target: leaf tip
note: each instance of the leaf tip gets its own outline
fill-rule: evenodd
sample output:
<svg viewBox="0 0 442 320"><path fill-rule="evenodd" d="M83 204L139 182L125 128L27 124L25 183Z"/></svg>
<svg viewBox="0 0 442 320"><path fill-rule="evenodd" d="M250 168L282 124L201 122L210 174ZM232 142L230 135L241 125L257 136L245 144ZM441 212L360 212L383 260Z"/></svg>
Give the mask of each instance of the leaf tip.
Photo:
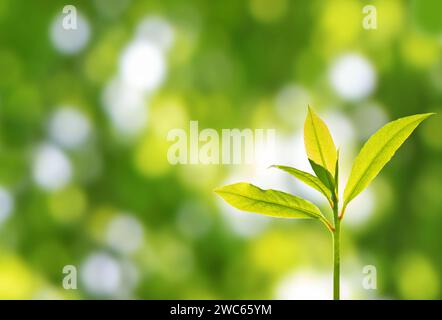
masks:
<svg viewBox="0 0 442 320"><path fill-rule="evenodd" d="M217 194L219 195L222 191L222 188L224 187L217 187L212 190L212 191Z"/></svg>
<svg viewBox="0 0 442 320"><path fill-rule="evenodd" d="M419 116L423 119L422 121L430 117L431 116L438 114L434 112L430 112L428 113L419 114Z"/></svg>
<svg viewBox="0 0 442 320"><path fill-rule="evenodd" d="M419 114L420 118L420 122L422 122L430 117L434 115L436 115L436 113L434 112L431 112L427 113Z"/></svg>

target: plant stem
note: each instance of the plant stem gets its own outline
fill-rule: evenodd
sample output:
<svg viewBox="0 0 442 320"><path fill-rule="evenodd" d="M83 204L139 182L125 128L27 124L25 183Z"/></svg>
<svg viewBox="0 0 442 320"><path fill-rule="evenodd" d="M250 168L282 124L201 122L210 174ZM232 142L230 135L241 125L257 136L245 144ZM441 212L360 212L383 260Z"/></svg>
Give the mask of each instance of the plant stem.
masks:
<svg viewBox="0 0 442 320"><path fill-rule="evenodd" d="M334 211L334 227L335 229L333 233L333 262L334 266L333 273L333 300L340 300L340 225L341 221L339 218L338 213L337 204L335 204Z"/></svg>

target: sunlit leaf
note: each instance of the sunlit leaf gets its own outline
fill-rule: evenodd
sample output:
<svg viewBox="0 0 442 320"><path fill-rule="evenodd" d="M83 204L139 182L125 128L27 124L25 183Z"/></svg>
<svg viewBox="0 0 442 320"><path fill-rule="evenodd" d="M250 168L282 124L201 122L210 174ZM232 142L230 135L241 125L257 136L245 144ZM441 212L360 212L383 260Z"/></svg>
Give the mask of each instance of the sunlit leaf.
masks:
<svg viewBox="0 0 442 320"><path fill-rule="evenodd" d="M334 178L330 172L325 168L320 165L309 159L310 164L313 170L318 178L330 191L332 195L332 197L335 190L335 185Z"/></svg>
<svg viewBox="0 0 442 320"><path fill-rule="evenodd" d="M327 199L330 204L332 201L332 196L331 191L327 187L320 179L313 175L309 173L287 166L278 165L274 165L270 167L272 167L277 168L286 172L305 183L306 184L322 193Z"/></svg>
<svg viewBox="0 0 442 320"><path fill-rule="evenodd" d="M331 173L334 175L337 157L337 151L331 135L327 126L316 114L309 106L304 128L304 141L307 155L310 160L319 165L327 169Z"/></svg>
<svg viewBox="0 0 442 320"><path fill-rule="evenodd" d="M281 191L273 190L263 190L251 184L245 183L237 183L218 188L213 190L219 195L228 203L237 209L275 217L286 218L311 218L323 220L324 218L320 210L313 204L306 200Z"/></svg>
<svg viewBox="0 0 442 320"><path fill-rule="evenodd" d="M432 115L431 112L426 114L421 114L405 117L391 122L387 124L370 137L361 150L354 163L346 186L344 192L344 208L354 198L368 186L370 182L374 179L385 165L392 157L398 149L422 121Z"/></svg>

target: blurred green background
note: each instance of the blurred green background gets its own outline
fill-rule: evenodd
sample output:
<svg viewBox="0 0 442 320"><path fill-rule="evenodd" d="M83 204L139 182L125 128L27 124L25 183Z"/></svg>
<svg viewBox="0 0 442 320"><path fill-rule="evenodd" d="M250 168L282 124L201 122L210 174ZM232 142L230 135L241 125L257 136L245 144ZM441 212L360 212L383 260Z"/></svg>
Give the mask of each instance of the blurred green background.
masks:
<svg viewBox="0 0 442 320"><path fill-rule="evenodd" d="M262 187L284 190L299 194L327 208L318 195L281 173L251 165L171 165L167 160L167 132L174 128L188 129L190 119L199 121L200 128L277 128L278 153L266 155L268 163L286 164L308 169L301 137L307 104L311 104L330 126L337 145L341 147L344 183L353 160L363 142L385 122L414 113L439 112L421 126L369 188L349 206L343 226L342 296L351 299L440 299L442 295L442 116L442 2L437 0L400 1L312 0L237 0L209 1L149 0L33 1L1 0L0 5L0 298L38 299L127 298L158 299L270 299L331 298L332 270L331 238L321 224L310 221L283 221L242 213L223 204L211 190L229 181L251 181ZM77 266L78 290L65 290L62 286L64 265ZM377 290L363 290L363 267L371 264L377 269ZM77 13L77 30L63 30L64 5L75 5ZM363 29L364 5L374 5L377 11L377 30Z"/></svg>

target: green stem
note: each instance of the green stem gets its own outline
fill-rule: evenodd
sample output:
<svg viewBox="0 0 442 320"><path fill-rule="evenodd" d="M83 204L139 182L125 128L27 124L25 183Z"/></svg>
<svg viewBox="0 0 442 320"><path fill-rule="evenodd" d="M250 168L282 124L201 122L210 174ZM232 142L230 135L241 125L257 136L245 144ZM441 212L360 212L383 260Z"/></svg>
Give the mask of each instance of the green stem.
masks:
<svg viewBox="0 0 442 320"><path fill-rule="evenodd" d="M333 262L334 266L333 273L333 300L340 300L340 222L341 222L339 218L337 208L337 203L334 208L334 227L335 229L333 233Z"/></svg>

